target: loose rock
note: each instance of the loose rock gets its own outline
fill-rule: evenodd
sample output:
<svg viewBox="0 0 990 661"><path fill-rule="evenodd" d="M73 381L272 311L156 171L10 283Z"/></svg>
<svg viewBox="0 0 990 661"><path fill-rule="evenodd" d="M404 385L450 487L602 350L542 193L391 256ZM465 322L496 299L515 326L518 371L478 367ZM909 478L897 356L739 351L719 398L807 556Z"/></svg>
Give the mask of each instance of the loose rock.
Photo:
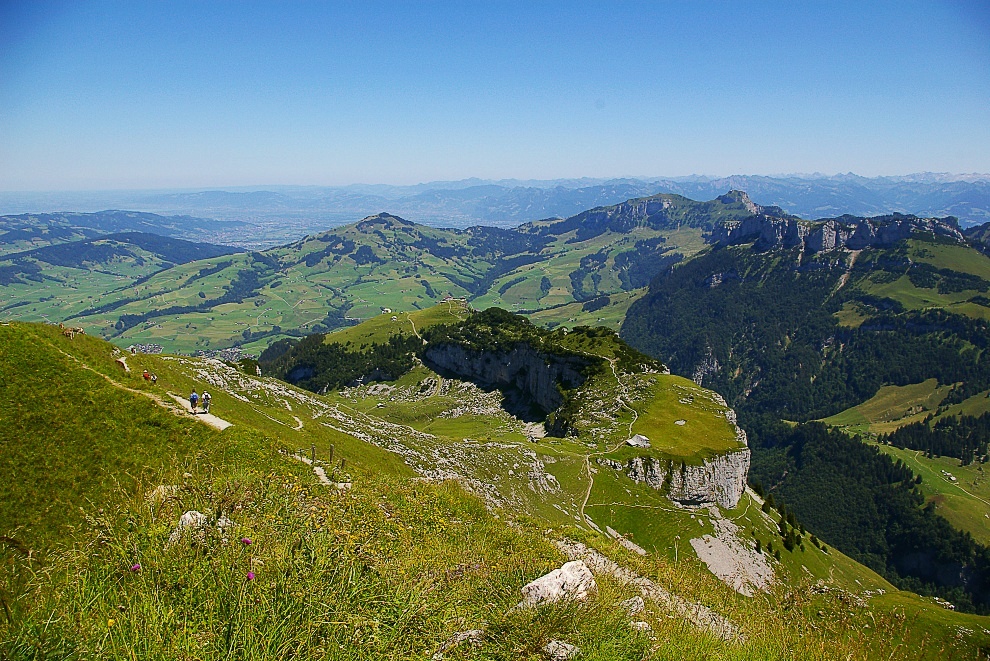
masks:
<svg viewBox="0 0 990 661"><path fill-rule="evenodd" d="M465 642L470 642L473 647L480 647L484 635L484 631L479 629L469 630L456 633L449 638L431 657L433 661L442 661L444 654Z"/></svg>
<svg viewBox="0 0 990 661"><path fill-rule="evenodd" d="M597 590L597 585L591 572L582 560L576 560L564 564L561 568L553 571L533 581L522 588L523 600L518 606L523 607L539 606L543 604L552 603L567 599L582 601Z"/></svg>
<svg viewBox="0 0 990 661"><path fill-rule="evenodd" d="M576 657L580 654L580 650L574 645L558 640L552 640L542 649L552 661L567 661Z"/></svg>

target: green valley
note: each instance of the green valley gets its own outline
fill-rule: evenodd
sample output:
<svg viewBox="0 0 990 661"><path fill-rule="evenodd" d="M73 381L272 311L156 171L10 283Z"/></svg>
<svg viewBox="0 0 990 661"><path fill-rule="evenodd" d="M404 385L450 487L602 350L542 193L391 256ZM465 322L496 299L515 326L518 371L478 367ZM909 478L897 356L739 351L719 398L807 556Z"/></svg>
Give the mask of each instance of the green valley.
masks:
<svg viewBox="0 0 990 661"><path fill-rule="evenodd" d="M529 314L550 325L610 324L617 329L626 310L655 274L706 247L703 236L718 220L748 217L756 207L741 193L734 192L708 202L697 202L675 195L658 195L585 212L569 219L531 222L512 230L487 227L453 230L418 225L384 213L265 252L210 259L135 273L80 264L74 267L45 267L45 287L29 281L0 283L10 301L0 312L5 319L70 321L119 344L158 344L170 351L190 352L239 346L257 354L275 339L343 327L390 310L403 312L428 308L445 297L464 298L480 309L494 305ZM18 268L33 268L20 259Z"/></svg>

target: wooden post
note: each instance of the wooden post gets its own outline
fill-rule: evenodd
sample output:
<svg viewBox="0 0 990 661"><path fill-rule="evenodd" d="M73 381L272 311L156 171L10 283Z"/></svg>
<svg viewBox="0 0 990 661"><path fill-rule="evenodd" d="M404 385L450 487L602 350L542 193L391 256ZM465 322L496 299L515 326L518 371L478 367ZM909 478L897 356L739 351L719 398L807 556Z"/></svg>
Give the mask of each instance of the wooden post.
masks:
<svg viewBox="0 0 990 661"><path fill-rule="evenodd" d="M344 470L345 464L345 459L342 458L341 460L340 469L342 471Z"/></svg>
<svg viewBox="0 0 990 661"><path fill-rule="evenodd" d="M315 444L311 444L311 455L312 465L314 465L315 467L316 461L316 453Z"/></svg>
<svg viewBox="0 0 990 661"><path fill-rule="evenodd" d="M333 465L334 456L335 446L331 444L330 446L329 455L329 465Z"/></svg>

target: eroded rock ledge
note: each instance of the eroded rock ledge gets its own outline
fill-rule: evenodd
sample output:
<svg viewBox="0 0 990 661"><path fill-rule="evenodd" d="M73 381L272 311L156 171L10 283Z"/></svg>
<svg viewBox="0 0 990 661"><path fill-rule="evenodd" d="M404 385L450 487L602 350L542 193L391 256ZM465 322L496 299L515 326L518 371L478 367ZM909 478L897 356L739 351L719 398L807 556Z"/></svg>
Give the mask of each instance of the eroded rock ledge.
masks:
<svg viewBox="0 0 990 661"><path fill-rule="evenodd" d="M511 351L476 351L457 344L447 343L427 347L422 362L439 373L451 374L461 379L473 382L480 386L515 391L526 396L547 414L555 410L564 403L564 396L560 389L573 389L581 386L586 379L582 371L590 362L579 356L563 356L540 352L524 343L518 343Z"/></svg>
<svg viewBox="0 0 990 661"><path fill-rule="evenodd" d="M727 221L719 223L713 230L709 241L717 245L735 245L753 242L758 250L799 247L813 253L825 252L839 248L855 250L871 247L889 247L917 232L950 238L964 243L964 237L952 219L922 218L897 214L873 218L856 218L849 216L813 222L794 218L780 218L763 212L741 221Z"/></svg>
<svg viewBox="0 0 990 661"><path fill-rule="evenodd" d="M671 501L690 506L706 506L716 504L725 508L735 508L745 490L751 457L749 447L705 460L698 466L667 459L648 457L637 457L629 460L625 468L629 477L635 481L644 483L665 493Z"/></svg>

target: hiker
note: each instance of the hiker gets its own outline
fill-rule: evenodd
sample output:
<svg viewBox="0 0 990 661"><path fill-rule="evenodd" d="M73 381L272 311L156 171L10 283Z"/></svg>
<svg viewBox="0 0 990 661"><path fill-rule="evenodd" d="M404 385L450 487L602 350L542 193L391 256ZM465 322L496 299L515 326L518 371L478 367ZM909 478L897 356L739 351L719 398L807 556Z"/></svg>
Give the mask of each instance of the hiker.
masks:
<svg viewBox="0 0 990 661"><path fill-rule="evenodd" d="M145 381L149 381L151 380L151 376L148 370L146 368L143 372L142 376Z"/></svg>
<svg viewBox="0 0 990 661"><path fill-rule="evenodd" d="M151 379L151 384L154 385L157 383L157 378L158 378L156 374L151 374L150 381Z"/></svg>
<svg viewBox="0 0 990 661"><path fill-rule="evenodd" d="M194 388L189 398L191 410L191 413L195 415L199 398L198 394L196 392Z"/></svg>
<svg viewBox="0 0 990 661"><path fill-rule="evenodd" d="M209 410L211 402L211 396L208 392L204 392L202 396L202 405L204 413L209 414Z"/></svg>

